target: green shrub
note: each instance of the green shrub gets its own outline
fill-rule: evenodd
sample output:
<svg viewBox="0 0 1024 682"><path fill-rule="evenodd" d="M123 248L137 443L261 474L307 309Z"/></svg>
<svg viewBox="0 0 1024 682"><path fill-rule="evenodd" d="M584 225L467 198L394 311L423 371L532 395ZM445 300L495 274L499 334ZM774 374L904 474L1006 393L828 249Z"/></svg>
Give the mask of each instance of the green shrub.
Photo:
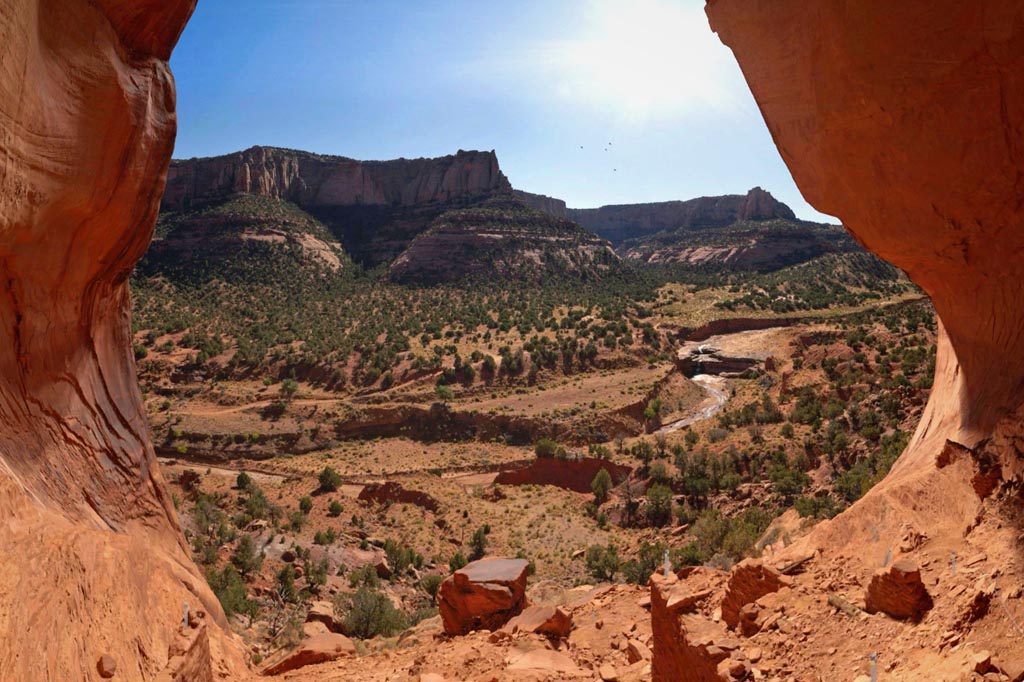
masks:
<svg viewBox="0 0 1024 682"><path fill-rule="evenodd" d="M600 581L612 581L620 567L620 561L617 550L613 545L609 544L606 548L599 545L593 545L588 548L585 555L585 561L587 569L594 578Z"/></svg>
<svg viewBox="0 0 1024 682"><path fill-rule="evenodd" d="M475 561L485 557L486 549L488 543L487 539L488 529L484 527L479 527L474 533L471 539L470 544L471 552L469 558L470 561Z"/></svg>
<svg viewBox="0 0 1024 682"><path fill-rule="evenodd" d="M319 474L319 490L322 492L336 492L342 482L342 479L339 473L330 466L326 466Z"/></svg>
<svg viewBox="0 0 1024 682"><path fill-rule="evenodd" d="M406 628L407 620L404 614L393 606L390 599L384 594L370 587L363 585L350 597L342 597L335 604L335 611L344 613L342 620L344 632L349 636L361 639L369 639L379 635L388 637Z"/></svg>
<svg viewBox="0 0 1024 682"><path fill-rule="evenodd" d="M380 579L375 567L369 563L359 568L349 574L349 583L351 587L355 588L361 585L377 588L380 584Z"/></svg>
<svg viewBox="0 0 1024 682"><path fill-rule="evenodd" d="M453 573L467 565L468 562L465 557L461 552L456 552L449 560L449 565L450 569Z"/></svg>
<svg viewBox="0 0 1024 682"><path fill-rule="evenodd" d="M253 573L258 572L263 562L263 553L257 552L255 544L251 536L247 534L243 534L231 555L231 563L238 571L243 578L247 578Z"/></svg>
<svg viewBox="0 0 1024 682"><path fill-rule="evenodd" d="M252 483L252 479L246 472L241 471L236 478L236 487L240 490L244 491L248 491Z"/></svg>
<svg viewBox="0 0 1024 682"><path fill-rule="evenodd" d="M829 495L825 495L820 497L810 496L801 496L794 501L794 506L801 517L806 518L811 517L815 518L830 519L837 515L841 511L841 507L833 496Z"/></svg>
<svg viewBox="0 0 1024 682"><path fill-rule="evenodd" d="M645 585L653 573L663 564L665 547L662 543L650 544L645 541L641 545L637 557L622 564L621 568L627 582L639 585Z"/></svg>
<svg viewBox="0 0 1024 682"><path fill-rule="evenodd" d="M444 579L443 576L436 574L429 574L420 579L420 586L432 599L436 599L440 586Z"/></svg>
<svg viewBox="0 0 1024 682"><path fill-rule="evenodd" d="M539 458L553 458L565 456L565 449L554 441L546 438L541 438L536 442L534 447L535 455Z"/></svg>
<svg viewBox="0 0 1024 682"><path fill-rule="evenodd" d="M664 485L656 483L649 488L646 494L647 505L646 510L647 520L650 525L658 527L663 526L670 521L672 517L673 497L671 489Z"/></svg>
<svg viewBox="0 0 1024 682"><path fill-rule="evenodd" d="M591 488L594 494L595 500L598 505L603 504L607 499L612 486L612 480L610 475L606 469L602 468L595 476L591 483Z"/></svg>
<svg viewBox="0 0 1024 682"><path fill-rule="evenodd" d="M257 608L255 603L248 599L245 586L235 567L231 564L227 564L221 572L213 569L208 570L206 574L207 581L228 617L240 613L246 613L253 614Z"/></svg>
<svg viewBox="0 0 1024 682"><path fill-rule="evenodd" d="M295 578L295 568L290 564L286 564L279 572L276 577L277 583L277 591L283 600L294 603L298 601L298 592L294 582Z"/></svg>

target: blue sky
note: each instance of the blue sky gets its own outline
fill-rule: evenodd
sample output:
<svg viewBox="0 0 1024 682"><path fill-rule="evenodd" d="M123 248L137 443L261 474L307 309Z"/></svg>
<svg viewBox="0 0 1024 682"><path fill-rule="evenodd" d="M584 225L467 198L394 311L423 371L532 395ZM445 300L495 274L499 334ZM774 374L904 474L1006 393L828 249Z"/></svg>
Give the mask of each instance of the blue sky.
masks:
<svg viewBox="0 0 1024 682"><path fill-rule="evenodd" d="M201 0L171 59L178 89L179 129L175 157L210 156L265 144L368 159L441 156L462 149L496 149L502 169L516 188L563 198L574 208L742 192L759 184L807 219L825 219L802 199L775 148L731 54L708 28L701 0L417 0Z"/></svg>

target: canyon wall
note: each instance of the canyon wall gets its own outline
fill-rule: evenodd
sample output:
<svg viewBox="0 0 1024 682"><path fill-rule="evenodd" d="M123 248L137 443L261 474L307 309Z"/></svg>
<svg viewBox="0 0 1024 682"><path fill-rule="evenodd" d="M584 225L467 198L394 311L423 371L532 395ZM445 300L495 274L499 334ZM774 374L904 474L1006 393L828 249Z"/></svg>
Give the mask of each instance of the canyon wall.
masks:
<svg viewBox="0 0 1024 682"><path fill-rule="evenodd" d="M189 556L170 496L157 467L134 370L130 343L128 275L150 241L175 134L175 91L167 59L194 7L194 0L13 0L0 6L0 257L3 275L0 284L0 438L0 545L4 549L0 576L0 680L93 680L99 656L108 655L118 664L117 680L151 680L166 664L185 601L218 624L210 642L219 659L236 668L241 664L227 635L224 614Z"/></svg>
<svg viewBox="0 0 1024 682"><path fill-rule="evenodd" d="M532 208L543 212L558 218L568 218L568 210L565 201L544 195L532 193L520 190L513 190L514 195Z"/></svg>
<svg viewBox="0 0 1024 682"><path fill-rule="evenodd" d="M511 186L501 171L494 152L464 151L434 159L401 159L386 161L363 161L291 150L259 146L240 152L217 157L172 161L161 206L162 211L186 211L200 209L238 194L251 194L292 202L325 223L350 256L368 268L390 263L435 219L447 210L473 204L496 194L511 192Z"/></svg>
<svg viewBox="0 0 1024 682"><path fill-rule="evenodd" d="M888 478L857 505L817 535L840 544L861 534L848 532L851 526L879 523L883 535L902 522L934 527L945 519L969 528L979 502L970 488L954 488L935 460L945 450L960 451L976 470L986 461L997 461L1001 480L1021 474L1020 421L1024 399L1024 200L1024 5L990 0L969 3L947 0L829 2L809 3L798 0L709 0L706 9L713 29L734 52L777 146L806 199L820 211L837 216L864 246L903 269L932 299L941 322L934 390L918 430Z"/></svg>
<svg viewBox="0 0 1024 682"><path fill-rule="evenodd" d="M617 245L625 240L674 229L707 226L722 227L740 220L755 220L776 218L795 219L795 215L790 208L759 187L754 187L746 195L727 195L692 199L684 201L672 201L642 204L612 205L586 209L568 209L564 216Z"/></svg>
<svg viewBox="0 0 1024 682"><path fill-rule="evenodd" d="M445 202L459 197L486 194L496 191L510 191L511 187L500 169L495 152L459 151L454 155L431 159L401 159L386 161L364 161L279 148L256 146L241 152L217 157L173 161L170 167L163 203L164 210L184 210L235 193L251 193L291 201L304 208L350 206L410 206L433 202Z"/></svg>

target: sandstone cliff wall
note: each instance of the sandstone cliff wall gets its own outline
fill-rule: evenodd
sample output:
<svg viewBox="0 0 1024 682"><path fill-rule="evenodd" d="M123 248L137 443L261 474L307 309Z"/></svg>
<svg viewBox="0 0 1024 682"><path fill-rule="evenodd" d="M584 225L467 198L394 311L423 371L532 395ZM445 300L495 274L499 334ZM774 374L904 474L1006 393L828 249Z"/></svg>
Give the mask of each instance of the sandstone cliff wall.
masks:
<svg viewBox="0 0 1024 682"><path fill-rule="evenodd" d="M617 245L624 240L643 236L666 230L699 226L725 226L737 221L777 218L795 219L792 209L777 200L764 190L756 186L745 195L727 195L712 197L703 197L689 200L641 204L612 205L586 209L567 209L566 217Z"/></svg>
<svg viewBox="0 0 1024 682"><path fill-rule="evenodd" d="M903 523L936 530L946 524L960 533L974 522L980 500L965 480L956 485L949 470L938 471L937 459L948 446L967 453L958 466L977 469L986 461L996 460L1002 480L1021 474L1020 418L1024 411L1024 229L1024 45L1024 5L988 0L970 3L945 0L830 2L808 3L797 0L708 0L707 11L713 29L734 52L781 153L806 199L818 209L839 217L861 244L903 269L931 297L941 321L934 389L918 430L888 478L853 508L815 534L819 544L837 546L863 538L870 525L873 537L887 543Z"/></svg>
<svg viewBox="0 0 1024 682"><path fill-rule="evenodd" d="M495 152L461 151L454 155L433 159L400 159L388 161L364 161L291 150L256 146L244 151L217 157L173 161L169 169L167 185L162 203L165 210L183 210L234 193L249 193L289 200L305 208L351 206L409 206L501 191L510 191L511 187L500 169Z"/></svg>
<svg viewBox="0 0 1024 682"><path fill-rule="evenodd" d="M568 210L565 201L544 195L532 193L520 190L514 190L514 195L532 208L559 218L568 218Z"/></svg>
<svg viewBox="0 0 1024 682"><path fill-rule="evenodd" d="M0 6L0 263L0 493L0 546L4 547L0 582L0 679L16 682L31 680L93 680L98 658L106 653L118 663L118 680L150 680L165 664L184 601L208 612L221 627L227 626L222 611L188 554L171 500L157 467L131 355L127 277L151 237L175 133L175 88L166 60L194 6L194 0L12 0ZM229 640L218 626L214 650L237 666L240 659L223 651Z"/></svg>

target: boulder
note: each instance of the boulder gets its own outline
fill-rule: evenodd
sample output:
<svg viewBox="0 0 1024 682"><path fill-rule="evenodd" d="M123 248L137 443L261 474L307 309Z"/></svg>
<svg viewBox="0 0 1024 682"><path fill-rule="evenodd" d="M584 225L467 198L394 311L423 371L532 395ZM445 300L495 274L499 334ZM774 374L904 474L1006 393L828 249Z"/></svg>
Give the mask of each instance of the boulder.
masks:
<svg viewBox="0 0 1024 682"><path fill-rule="evenodd" d="M866 591L865 610L871 613L883 612L894 618L900 619L919 620L934 605L922 581L920 571L916 563L909 559L900 559L887 568L877 569Z"/></svg>
<svg viewBox="0 0 1024 682"><path fill-rule="evenodd" d="M525 593L527 580L528 562L522 559L483 559L470 563L443 581L438 592L437 600L445 631L448 635L461 635L479 629L496 630L523 611L527 604Z"/></svg>
<svg viewBox="0 0 1024 682"><path fill-rule="evenodd" d="M391 579L393 572L388 562L386 557L383 557L374 564L374 568L379 578L386 580Z"/></svg>
<svg viewBox="0 0 1024 682"><path fill-rule="evenodd" d="M529 607L506 623L502 629L511 633L520 632L536 633L558 638L567 638L573 627L572 617L561 608L553 606L536 605Z"/></svg>
<svg viewBox="0 0 1024 682"><path fill-rule="evenodd" d="M264 669L263 675L277 675L312 664L335 660L342 656L355 654L355 647L351 640L343 635L335 633L330 633L312 637L302 642L298 647Z"/></svg>
<svg viewBox="0 0 1024 682"><path fill-rule="evenodd" d="M311 604L305 620L306 624L317 622L326 626L327 630L333 632L341 632L340 625L336 623L334 616L334 610L333 606L330 602L322 601L316 601Z"/></svg>
<svg viewBox="0 0 1024 682"><path fill-rule="evenodd" d="M722 603L722 618L729 627L735 629L740 624L740 610L744 605L754 602L762 596L776 591L791 584L790 580L773 568L756 559L749 559L741 562L734 567L730 575L725 596Z"/></svg>
<svg viewBox="0 0 1024 682"><path fill-rule="evenodd" d="M631 639L626 642L626 651L627 659L631 664L640 661L651 661L652 654L648 647L638 640Z"/></svg>
<svg viewBox="0 0 1024 682"><path fill-rule="evenodd" d="M103 654L99 659L97 663L97 670L100 676L105 679L112 678L115 674L117 670L117 664L113 657L107 654Z"/></svg>
<svg viewBox="0 0 1024 682"><path fill-rule="evenodd" d="M331 631L328 627L321 622L317 621L308 621L302 625L303 636L307 638L330 633Z"/></svg>
<svg viewBox="0 0 1024 682"><path fill-rule="evenodd" d="M547 675L556 675L551 679L563 679L567 677L581 677L588 676L588 672L580 669L569 656L561 652L545 649L536 649L527 651L514 652L509 655L506 669L516 671L541 670Z"/></svg>

